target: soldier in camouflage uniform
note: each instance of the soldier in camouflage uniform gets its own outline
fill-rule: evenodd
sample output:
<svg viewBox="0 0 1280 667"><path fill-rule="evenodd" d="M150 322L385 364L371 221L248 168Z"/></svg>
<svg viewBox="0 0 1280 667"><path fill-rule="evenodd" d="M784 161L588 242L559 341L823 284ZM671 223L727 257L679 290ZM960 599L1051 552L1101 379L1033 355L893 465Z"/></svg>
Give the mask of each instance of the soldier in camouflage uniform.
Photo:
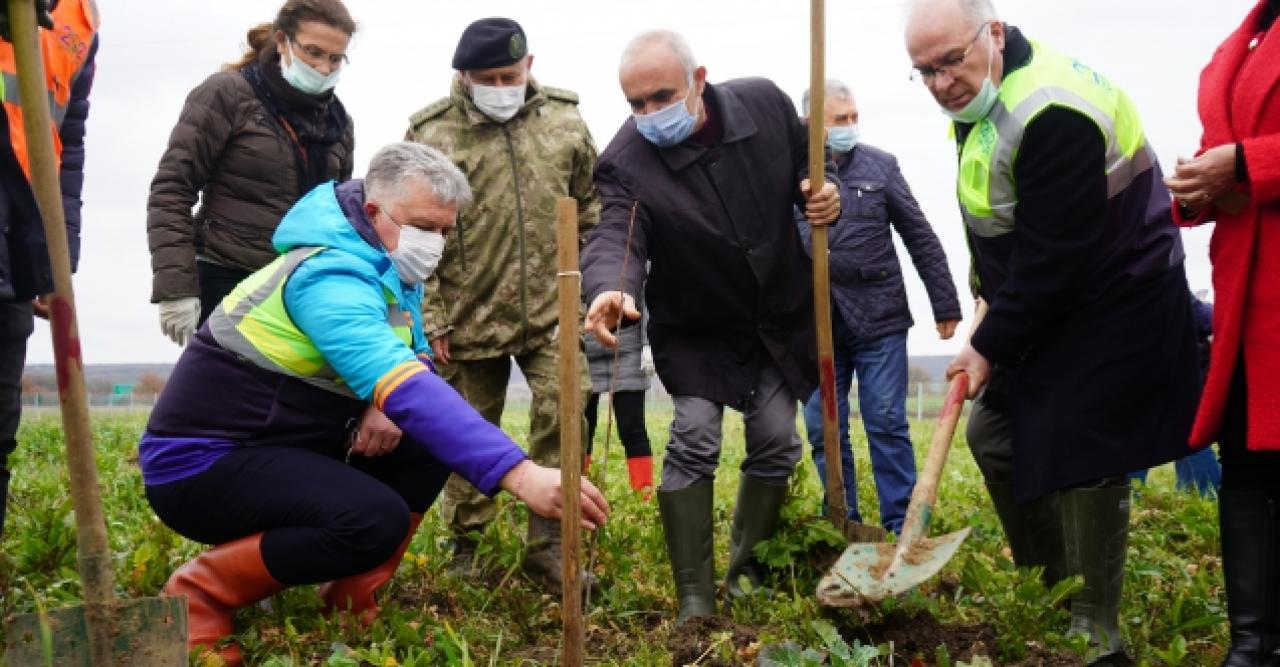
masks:
<svg viewBox="0 0 1280 667"><path fill-rule="evenodd" d="M493 424L500 424L512 358L520 367L532 391L528 447L531 458L542 465L559 466L557 314L555 208L557 197L569 196L578 199L580 240L598 223L599 203L592 179L597 153L573 92L539 85L528 75L531 60L521 26L508 19L484 19L471 24L462 34L452 65L457 71L450 95L413 114L406 138L440 148L466 174L474 192L474 203L462 213L439 266L427 286L423 321L443 377ZM477 534L496 516L496 505L455 474L446 485L442 514L455 533L454 572L472 572ZM561 578L558 522L531 515L525 570L559 594ZM580 359L583 396L589 391L585 361Z"/></svg>

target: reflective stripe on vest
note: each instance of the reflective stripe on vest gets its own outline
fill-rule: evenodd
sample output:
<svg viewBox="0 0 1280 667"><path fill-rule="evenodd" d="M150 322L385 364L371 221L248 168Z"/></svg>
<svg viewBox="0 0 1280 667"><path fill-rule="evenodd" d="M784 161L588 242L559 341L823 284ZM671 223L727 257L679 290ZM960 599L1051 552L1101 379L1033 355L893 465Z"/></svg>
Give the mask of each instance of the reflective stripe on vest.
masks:
<svg viewBox="0 0 1280 667"><path fill-rule="evenodd" d="M52 13L55 29L38 31L45 72L51 118L50 129L59 166L62 148L59 130L67 112L72 88L86 61L98 26L98 15L94 0L62 0ZM0 75L4 78L0 89L9 126L10 142L16 156L25 173L30 178L29 159L14 49L11 43L0 40Z"/></svg>
<svg viewBox="0 0 1280 667"><path fill-rule="evenodd" d="M1098 73L1069 57L1033 41L1031 62L1012 73L1001 83L998 100L989 114L972 128L962 148L957 184L957 193L967 228L977 236L987 238L1008 234L1014 230L1014 211L1018 200L1013 175L1013 166L1027 126L1041 113L1052 106L1061 106L1083 113L1098 126L1105 139L1108 198L1113 198L1125 191L1134 180L1151 169L1156 160L1144 137L1137 114L1129 98Z"/></svg>
<svg viewBox="0 0 1280 667"><path fill-rule="evenodd" d="M327 249L322 247L301 247L284 254L237 285L208 319L211 333L219 345L259 367L294 377L321 388L347 397L358 398L329 364L307 335L300 330L289 316L284 303L284 288L289 277L303 261ZM387 305L387 322L399 339L412 348L413 336L408 313L400 308L397 296L383 285L383 296Z"/></svg>

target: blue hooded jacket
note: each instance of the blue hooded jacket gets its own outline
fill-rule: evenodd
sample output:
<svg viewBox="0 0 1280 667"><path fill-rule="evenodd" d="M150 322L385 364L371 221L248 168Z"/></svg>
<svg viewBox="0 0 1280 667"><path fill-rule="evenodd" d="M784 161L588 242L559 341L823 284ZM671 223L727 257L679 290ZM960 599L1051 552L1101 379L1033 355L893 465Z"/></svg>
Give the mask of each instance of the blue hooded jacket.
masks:
<svg viewBox="0 0 1280 667"><path fill-rule="evenodd" d="M353 180L339 185L323 183L295 204L276 231L273 244L283 253L298 247L325 247L323 251L303 261L288 278L283 297L290 317L359 398L337 394L275 370L264 368L223 348L204 325L187 346L157 402L140 445L139 457L146 485L170 483L200 473L230 449L243 446L297 446L337 455L368 404L377 407L404 432L400 446L419 446L485 493L494 494L502 477L527 456L512 440L482 417L427 366L421 357L427 350L419 309L422 287L403 285L363 210L363 183ZM406 346L388 325L383 287L391 288L412 315L413 347Z"/></svg>

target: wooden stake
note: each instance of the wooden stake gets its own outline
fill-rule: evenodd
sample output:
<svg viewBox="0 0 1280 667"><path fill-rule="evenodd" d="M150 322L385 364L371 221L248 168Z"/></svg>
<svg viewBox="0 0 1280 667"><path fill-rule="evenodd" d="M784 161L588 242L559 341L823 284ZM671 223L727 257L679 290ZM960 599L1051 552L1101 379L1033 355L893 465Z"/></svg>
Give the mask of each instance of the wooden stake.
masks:
<svg viewBox="0 0 1280 667"><path fill-rule="evenodd" d="M824 454L826 465L826 492L828 516L837 529L846 534L848 507L845 499L840 449L831 315L827 228L824 224L810 227L813 264L813 286L823 424ZM816 192L824 182L825 174L825 71L825 0L811 0L811 49L808 162L811 191Z"/></svg>
<svg viewBox="0 0 1280 667"><path fill-rule="evenodd" d="M71 274L71 268L55 151L53 144L46 78L39 42L34 3L29 0L8 0L10 28L13 36L30 170L29 177L43 223L56 288L50 300L50 317L61 410L77 535L77 566L81 577L92 665L112 665L112 611L115 605L113 575L95 462Z"/></svg>
<svg viewBox="0 0 1280 667"><path fill-rule="evenodd" d="M561 526L562 548L562 617L564 640L561 664L567 667L580 667L583 663L584 629L582 619L581 519L580 490L582 454L582 430L580 426L583 414L579 360L580 355L578 331L581 296L580 275L578 263L578 205L574 198L564 197L557 200L557 241L559 320L558 344L560 393L559 397L560 455L563 500Z"/></svg>

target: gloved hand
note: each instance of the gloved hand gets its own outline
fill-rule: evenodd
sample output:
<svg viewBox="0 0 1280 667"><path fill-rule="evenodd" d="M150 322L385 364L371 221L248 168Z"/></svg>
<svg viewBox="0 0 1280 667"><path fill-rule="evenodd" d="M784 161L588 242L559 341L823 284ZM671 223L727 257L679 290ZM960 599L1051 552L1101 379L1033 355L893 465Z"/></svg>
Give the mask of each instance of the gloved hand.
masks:
<svg viewBox="0 0 1280 667"><path fill-rule="evenodd" d="M160 326L163 333L180 346L184 346L195 332L201 309L199 297L183 297L176 299L163 301L159 303Z"/></svg>
<svg viewBox="0 0 1280 667"><path fill-rule="evenodd" d="M54 26L52 18L50 13L49 0L34 0L36 17L38 25L44 28L52 30ZM0 3L0 38L7 42L12 42L12 35L10 31L8 1Z"/></svg>
<svg viewBox="0 0 1280 667"><path fill-rule="evenodd" d="M640 365L640 370L647 376L652 376L655 372L655 367L651 347L648 345L644 345L641 350Z"/></svg>

